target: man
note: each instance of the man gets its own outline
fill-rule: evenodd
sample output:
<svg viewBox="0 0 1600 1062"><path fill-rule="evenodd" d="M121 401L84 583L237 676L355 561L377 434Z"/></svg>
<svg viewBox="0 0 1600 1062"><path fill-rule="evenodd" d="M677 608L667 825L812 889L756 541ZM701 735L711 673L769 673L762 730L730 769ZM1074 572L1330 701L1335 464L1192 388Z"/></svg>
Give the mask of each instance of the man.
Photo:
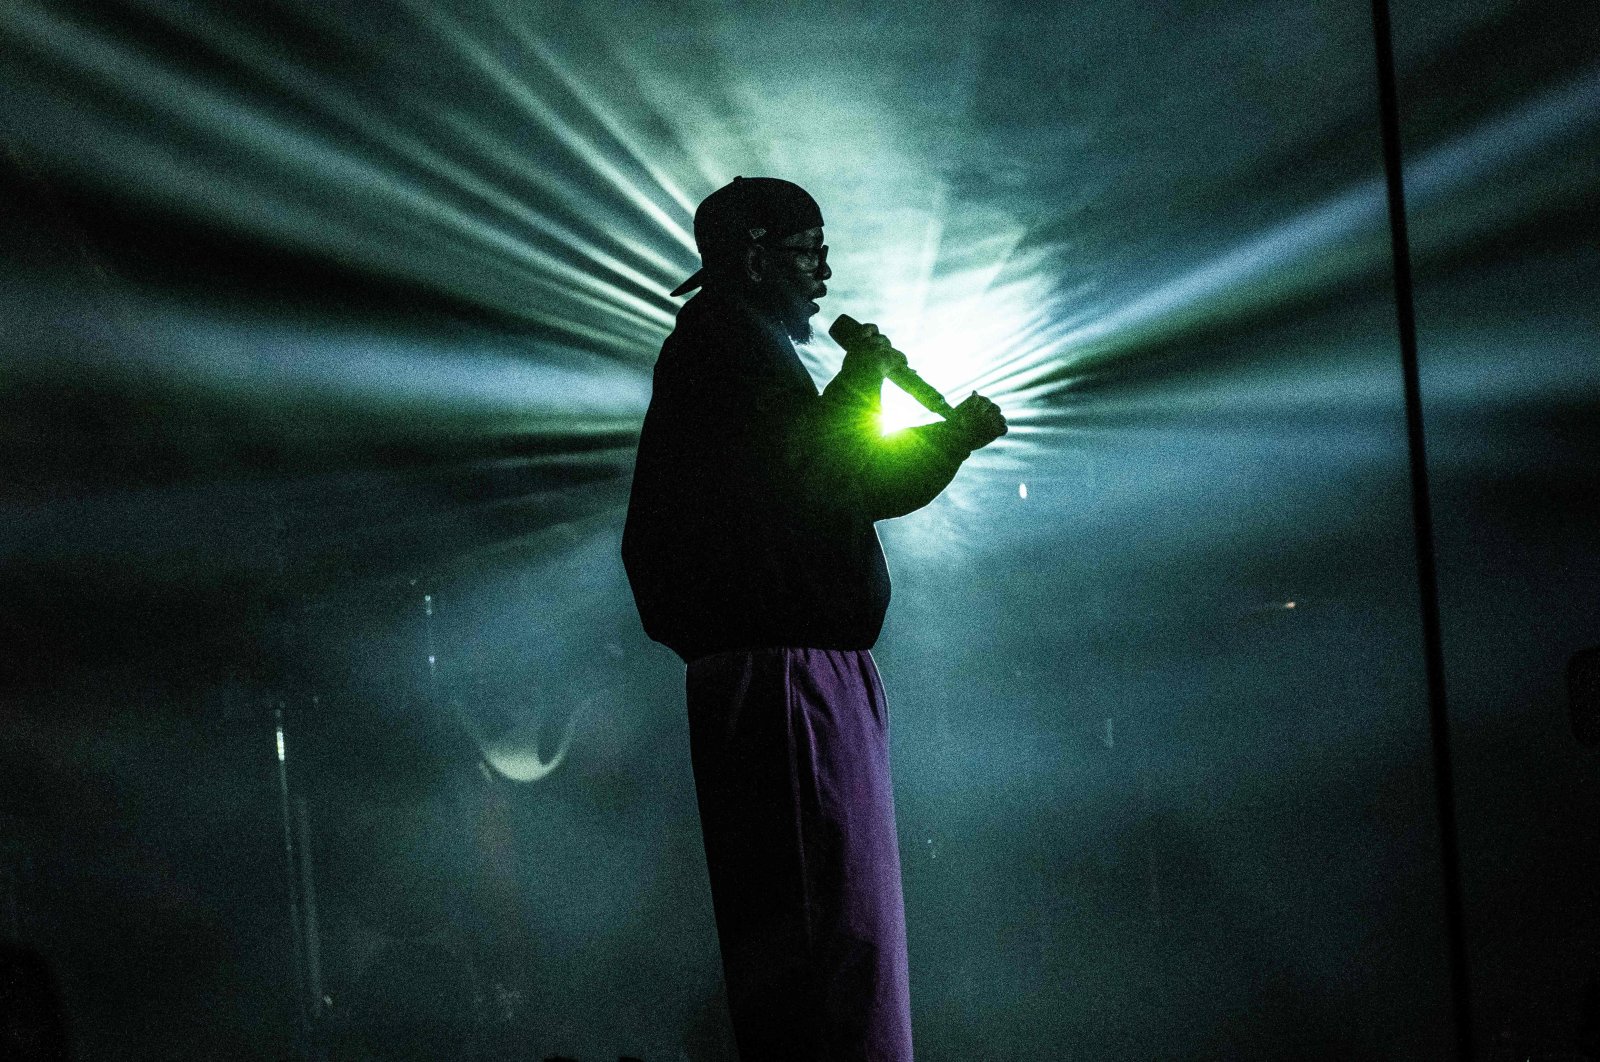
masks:
<svg viewBox="0 0 1600 1062"><path fill-rule="evenodd" d="M641 439L621 552L645 630L685 659L692 762L733 1027L744 1062L855 1060L906 1062L912 1059L903 908L889 770L887 705L871 655L890 598L889 576L873 524L920 509L945 488L969 453L1006 433L1006 423L994 403L974 393L946 421L883 437L876 422L882 380L905 362L871 326L820 396L793 345L807 340L830 276L820 208L801 187L774 178L737 178L701 203L693 227L704 266L672 294L704 287L681 311L660 355Z"/></svg>

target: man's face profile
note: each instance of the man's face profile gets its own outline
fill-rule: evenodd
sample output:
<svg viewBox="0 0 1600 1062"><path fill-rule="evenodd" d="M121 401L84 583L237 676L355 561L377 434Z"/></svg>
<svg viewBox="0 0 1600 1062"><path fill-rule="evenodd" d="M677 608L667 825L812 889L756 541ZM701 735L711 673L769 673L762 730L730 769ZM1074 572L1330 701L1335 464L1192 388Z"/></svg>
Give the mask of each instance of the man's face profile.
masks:
<svg viewBox="0 0 1600 1062"><path fill-rule="evenodd" d="M804 343L812 338L810 318L821 310L816 301L827 294L826 282L833 274L827 262L822 227L814 227L788 237L775 245L761 247L750 263L750 278L759 303L775 317L792 339Z"/></svg>

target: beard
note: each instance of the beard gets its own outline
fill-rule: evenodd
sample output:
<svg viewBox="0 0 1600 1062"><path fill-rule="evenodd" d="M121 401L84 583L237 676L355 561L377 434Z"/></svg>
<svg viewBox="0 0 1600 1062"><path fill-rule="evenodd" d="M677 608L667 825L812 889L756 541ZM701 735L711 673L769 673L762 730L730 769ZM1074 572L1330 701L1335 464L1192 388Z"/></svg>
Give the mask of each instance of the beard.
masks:
<svg viewBox="0 0 1600 1062"><path fill-rule="evenodd" d="M791 310L779 320L787 335L795 342L801 344L809 343L815 337L811 320L812 313L806 300L802 300L789 309Z"/></svg>
<svg viewBox="0 0 1600 1062"><path fill-rule="evenodd" d="M811 301L787 290L758 286L752 290L752 303L761 313L772 321L793 341L800 344L808 343L815 337L811 321L812 314Z"/></svg>

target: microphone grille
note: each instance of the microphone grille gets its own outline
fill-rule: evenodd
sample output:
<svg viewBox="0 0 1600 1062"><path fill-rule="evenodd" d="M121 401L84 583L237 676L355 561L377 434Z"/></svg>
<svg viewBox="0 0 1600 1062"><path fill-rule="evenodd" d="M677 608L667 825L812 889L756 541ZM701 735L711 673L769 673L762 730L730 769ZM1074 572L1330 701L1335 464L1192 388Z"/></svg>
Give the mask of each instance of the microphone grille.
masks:
<svg viewBox="0 0 1600 1062"><path fill-rule="evenodd" d="M847 347L858 338L863 326L853 318L846 314L840 314L829 328L829 335L842 347Z"/></svg>

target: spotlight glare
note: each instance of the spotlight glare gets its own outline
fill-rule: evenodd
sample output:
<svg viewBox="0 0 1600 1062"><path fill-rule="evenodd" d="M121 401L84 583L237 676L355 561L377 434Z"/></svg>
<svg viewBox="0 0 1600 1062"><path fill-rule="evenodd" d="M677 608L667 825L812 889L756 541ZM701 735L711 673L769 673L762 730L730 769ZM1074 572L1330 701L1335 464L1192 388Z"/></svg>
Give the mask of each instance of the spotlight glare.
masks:
<svg viewBox="0 0 1600 1062"><path fill-rule="evenodd" d="M940 418L924 408L898 387L886 380L882 389L882 400L879 424L881 434L889 435L907 428L937 422Z"/></svg>

